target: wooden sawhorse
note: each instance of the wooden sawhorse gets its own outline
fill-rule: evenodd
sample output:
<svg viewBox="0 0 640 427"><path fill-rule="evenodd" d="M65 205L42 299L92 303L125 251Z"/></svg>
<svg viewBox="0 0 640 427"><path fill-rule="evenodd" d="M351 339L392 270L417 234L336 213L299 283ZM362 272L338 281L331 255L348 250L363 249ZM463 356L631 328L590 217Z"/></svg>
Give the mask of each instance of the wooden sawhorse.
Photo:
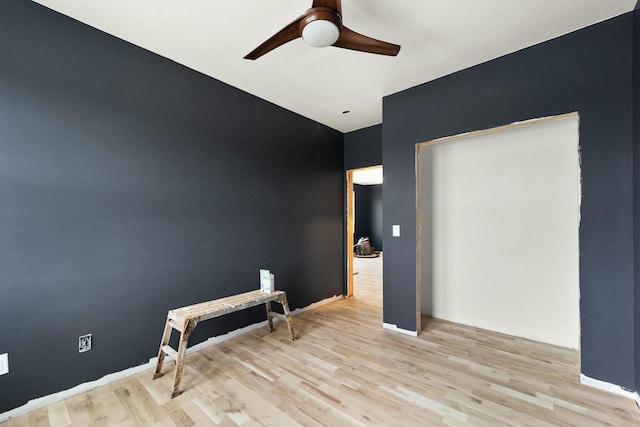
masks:
<svg viewBox="0 0 640 427"><path fill-rule="evenodd" d="M221 316L226 314L262 304L266 305L267 318L270 330L274 332L273 317L279 318L286 321L292 341L297 338L294 331L285 292L279 291L267 293L257 290L237 295L201 303L168 311L167 319L163 334L157 359L157 363L153 379L160 377L165 355L173 356L176 362L173 389L171 393L171 398L180 394L179 387L182 375L188 339L198 322ZM169 344L172 329L179 331L181 335L178 350L174 350ZM284 314L273 312L270 307L272 300L282 305Z"/></svg>

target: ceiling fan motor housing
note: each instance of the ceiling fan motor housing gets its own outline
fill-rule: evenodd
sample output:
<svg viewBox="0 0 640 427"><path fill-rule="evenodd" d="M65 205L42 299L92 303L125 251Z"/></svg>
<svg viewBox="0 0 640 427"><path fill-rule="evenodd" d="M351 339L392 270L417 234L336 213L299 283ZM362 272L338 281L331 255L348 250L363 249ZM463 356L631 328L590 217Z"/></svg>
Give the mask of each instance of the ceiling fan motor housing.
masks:
<svg viewBox="0 0 640 427"><path fill-rule="evenodd" d="M325 7L316 7L308 10L300 21L299 24L300 33L305 42L314 47L324 47L332 45L338 40L342 26L342 21L340 16L335 10Z"/></svg>

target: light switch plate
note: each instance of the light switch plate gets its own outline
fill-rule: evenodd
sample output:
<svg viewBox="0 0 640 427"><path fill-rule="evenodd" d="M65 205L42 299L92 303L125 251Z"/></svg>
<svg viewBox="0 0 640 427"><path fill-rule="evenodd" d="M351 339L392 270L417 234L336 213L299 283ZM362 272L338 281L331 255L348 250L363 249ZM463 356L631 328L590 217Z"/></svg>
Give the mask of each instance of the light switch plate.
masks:
<svg viewBox="0 0 640 427"><path fill-rule="evenodd" d="M392 228L392 233L393 237L399 237L400 235L400 225L393 225Z"/></svg>
<svg viewBox="0 0 640 427"><path fill-rule="evenodd" d="M9 373L8 354L9 353L5 353L0 355L0 375L8 374Z"/></svg>

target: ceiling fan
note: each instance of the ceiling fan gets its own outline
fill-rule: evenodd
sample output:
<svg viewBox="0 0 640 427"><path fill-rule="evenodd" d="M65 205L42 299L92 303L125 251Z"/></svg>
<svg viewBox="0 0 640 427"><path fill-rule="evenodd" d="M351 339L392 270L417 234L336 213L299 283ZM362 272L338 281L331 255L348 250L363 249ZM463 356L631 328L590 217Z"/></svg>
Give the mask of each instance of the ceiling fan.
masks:
<svg viewBox="0 0 640 427"><path fill-rule="evenodd" d="M310 45L316 47L323 47L332 46L370 53L394 56L398 54L401 46L368 37L355 32L344 26L342 22L341 0L313 0L312 7L301 16L286 26L243 58L253 60L288 42L301 37Z"/></svg>

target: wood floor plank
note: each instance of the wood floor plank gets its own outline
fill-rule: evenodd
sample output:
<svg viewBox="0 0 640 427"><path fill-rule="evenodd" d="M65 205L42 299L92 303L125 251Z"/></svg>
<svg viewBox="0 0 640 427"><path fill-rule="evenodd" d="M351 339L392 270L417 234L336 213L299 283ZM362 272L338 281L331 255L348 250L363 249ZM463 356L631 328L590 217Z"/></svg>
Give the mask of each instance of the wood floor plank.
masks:
<svg viewBox="0 0 640 427"><path fill-rule="evenodd" d="M96 398L95 394L90 391L87 395L87 402L88 400L87 410L90 418L90 422L91 426L98 427L109 427L110 421L108 418L108 413L105 406L107 402L99 396Z"/></svg>
<svg viewBox="0 0 640 427"><path fill-rule="evenodd" d="M194 421L189 415L175 400L172 400L167 402L162 405L163 412L168 416L177 427L191 427L195 425Z"/></svg>
<svg viewBox="0 0 640 427"><path fill-rule="evenodd" d="M28 417L28 425L35 427L50 427L48 412L48 408L43 408L32 412Z"/></svg>
<svg viewBox="0 0 640 427"><path fill-rule="evenodd" d="M94 426L103 427L162 426L175 427L326 426L424 425L435 426L640 426L640 410L634 401L579 384L580 362L577 351L435 319L423 318L423 333L417 338L382 329L381 258L355 259L355 296L317 307L295 316L294 322L300 338L292 343L285 324L277 321L275 333L263 328L187 356L182 383L183 394L170 400L174 363L167 364L163 371L167 374L154 381L152 370L129 377L3 423L0 427L47 426Z"/></svg>
<svg viewBox="0 0 640 427"><path fill-rule="evenodd" d="M91 398L88 392L84 394L78 395L70 398L65 401L70 420L73 426L91 426L91 416L88 409L91 404Z"/></svg>
<svg viewBox="0 0 640 427"><path fill-rule="evenodd" d="M71 427L71 421L66 407L65 402L58 402L51 405L47 408L47 411L49 419L49 423L51 426L62 427Z"/></svg>

